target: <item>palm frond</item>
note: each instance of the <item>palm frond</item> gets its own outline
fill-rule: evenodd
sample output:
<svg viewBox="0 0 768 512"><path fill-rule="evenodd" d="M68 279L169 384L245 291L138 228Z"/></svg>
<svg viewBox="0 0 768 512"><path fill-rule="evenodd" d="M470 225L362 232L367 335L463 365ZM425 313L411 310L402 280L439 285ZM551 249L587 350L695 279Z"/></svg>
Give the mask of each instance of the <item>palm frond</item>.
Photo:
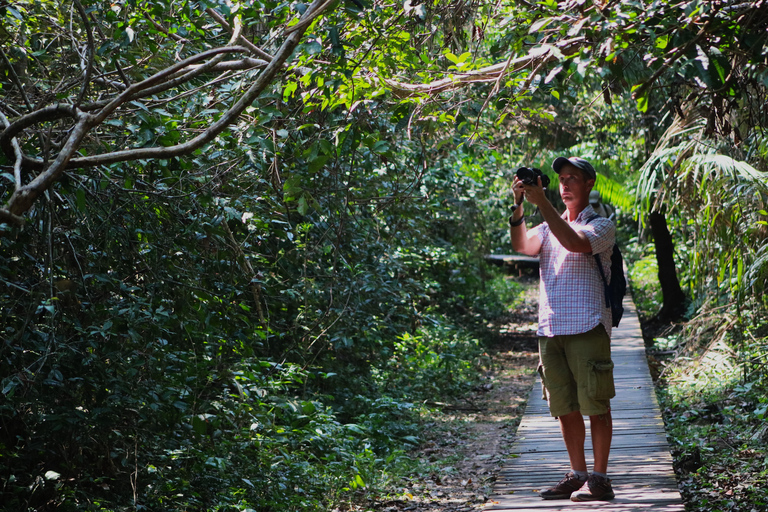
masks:
<svg viewBox="0 0 768 512"><path fill-rule="evenodd" d="M697 154L690 157L688 161L702 170L711 172L720 173L735 180L746 181L753 185L763 188L768 188L768 173L762 172L756 169L751 165L746 162L736 160L728 156L720 154Z"/></svg>
<svg viewBox="0 0 768 512"><path fill-rule="evenodd" d="M768 278L768 245L763 245L757 253L756 257L747 270L745 274L745 285L751 288L753 287L764 288L763 286Z"/></svg>
<svg viewBox="0 0 768 512"><path fill-rule="evenodd" d="M634 199L632 195L623 185L612 179L598 174L594 188L601 196L601 201L612 205L621 210L627 212L632 210L634 205Z"/></svg>

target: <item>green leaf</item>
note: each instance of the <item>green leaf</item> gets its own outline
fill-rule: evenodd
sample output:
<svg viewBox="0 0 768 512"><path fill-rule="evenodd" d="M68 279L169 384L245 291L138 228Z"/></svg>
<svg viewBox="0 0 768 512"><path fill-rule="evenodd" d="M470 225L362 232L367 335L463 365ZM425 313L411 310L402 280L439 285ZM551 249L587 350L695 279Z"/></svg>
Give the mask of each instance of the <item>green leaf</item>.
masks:
<svg viewBox="0 0 768 512"><path fill-rule="evenodd" d="M294 94L298 87L298 82L288 82L285 87L283 91L283 101L288 101L289 99L294 97Z"/></svg>
<svg viewBox="0 0 768 512"><path fill-rule="evenodd" d="M207 423L203 415L196 415L192 417L192 425L194 432L200 435L206 434L207 430Z"/></svg>
<svg viewBox="0 0 768 512"><path fill-rule="evenodd" d="M16 380L14 378L10 378L2 390L2 394L9 398L13 395L13 392L18 384Z"/></svg>
<svg viewBox="0 0 768 512"><path fill-rule="evenodd" d="M325 164L331 157L326 155L320 155L322 156L317 156L309 162L307 169L311 172L314 173L318 172Z"/></svg>
<svg viewBox="0 0 768 512"><path fill-rule="evenodd" d="M532 34L537 33L544 29L548 25L558 18L552 17L548 17L546 18L542 18L536 21L531 25L529 29L528 34Z"/></svg>
<svg viewBox="0 0 768 512"><path fill-rule="evenodd" d="M302 215L306 215L309 209L309 206L306 199L306 195L303 195L299 197L297 207L297 211Z"/></svg>
<svg viewBox="0 0 768 512"><path fill-rule="evenodd" d="M648 109L648 95L647 91L641 95L636 97L636 102L638 112L646 113Z"/></svg>
<svg viewBox="0 0 768 512"><path fill-rule="evenodd" d="M348 430L354 433L361 435L365 435L365 432L359 425L355 424L346 424L345 427Z"/></svg>
<svg viewBox="0 0 768 512"><path fill-rule="evenodd" d="M316 41L311 41L300 46L307 54L311 55L315 55L321 53L323 48L321 44Z"/></svg>
<svg viewBox="0 0 768 512"><path fill-rule="evenodd" d="M371 151L377 154L382 154L386 152L389 148L389 145L387 141L379 140L374 143L371 147Z"/></svg>
<svg viewBox="0 0 768 512"><path fill-rule="evenodd" d="M85 192L82 188L78 188L76 192L76 205L78 209L82 212L86 212L87 205L86 200Z"/></svg>
<svg viewBox="0 0 768 512"><path fill-rule="evenodd" d="M24 16L17 10L11 6L6 4L5 8L15 17L20 21L24 21Z"/></svg>

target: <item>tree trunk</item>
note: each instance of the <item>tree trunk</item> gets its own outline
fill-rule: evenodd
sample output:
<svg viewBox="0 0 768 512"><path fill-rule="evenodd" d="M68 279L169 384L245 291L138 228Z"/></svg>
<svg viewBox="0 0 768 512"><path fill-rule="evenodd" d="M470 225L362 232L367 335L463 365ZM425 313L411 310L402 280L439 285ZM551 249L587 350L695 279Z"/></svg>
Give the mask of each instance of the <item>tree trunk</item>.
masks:
<svg viewBox="0 0 768 512"><path fill-rule="evenodd" d="M682 290L677 276L674 258L674 244L666 222L666 218L663 213L653 212L650 215L650 224L655 244L655 249L658 268L658 276L662 290L663 302L662 308L657 315L657 319L667 321L679 319L684 313L686 309L686 297Z"/></svg>

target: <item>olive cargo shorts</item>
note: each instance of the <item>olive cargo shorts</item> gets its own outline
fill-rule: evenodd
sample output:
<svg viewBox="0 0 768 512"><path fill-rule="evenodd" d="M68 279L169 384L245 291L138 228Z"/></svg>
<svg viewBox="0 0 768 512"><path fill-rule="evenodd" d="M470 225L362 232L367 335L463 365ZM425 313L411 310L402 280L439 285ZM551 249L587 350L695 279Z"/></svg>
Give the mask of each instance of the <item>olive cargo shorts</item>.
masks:
<svg viewBox="0 0 768 512"><path fill-rule="evenodd" d="M543 398L549 402L550 413L554 417L560 417L574 411L579 411L586 416L606 414L610 409L610 399L616 396L613 377L613 363L611 359L610 339L603 325L599 324L596 328L584 334L555 336L550 338L539 336L539 352L540 356L539 371L544 389Z"/></svg>

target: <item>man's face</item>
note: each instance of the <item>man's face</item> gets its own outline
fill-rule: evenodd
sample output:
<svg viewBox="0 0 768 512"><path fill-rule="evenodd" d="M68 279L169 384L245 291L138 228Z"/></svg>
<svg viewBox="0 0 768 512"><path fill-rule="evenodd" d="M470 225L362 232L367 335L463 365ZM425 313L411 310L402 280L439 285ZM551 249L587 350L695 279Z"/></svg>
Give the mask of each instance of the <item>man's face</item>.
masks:
<svg viewBox="0 0 768 512"><path fill-rule="evenodd" d="M594 184L594 180L591 179L587 180L585 174L582 170L570 165L565 165L561 170L559 174L559 185L561 197L566 206L573 204L588 203L589 194Z"/></svg>

